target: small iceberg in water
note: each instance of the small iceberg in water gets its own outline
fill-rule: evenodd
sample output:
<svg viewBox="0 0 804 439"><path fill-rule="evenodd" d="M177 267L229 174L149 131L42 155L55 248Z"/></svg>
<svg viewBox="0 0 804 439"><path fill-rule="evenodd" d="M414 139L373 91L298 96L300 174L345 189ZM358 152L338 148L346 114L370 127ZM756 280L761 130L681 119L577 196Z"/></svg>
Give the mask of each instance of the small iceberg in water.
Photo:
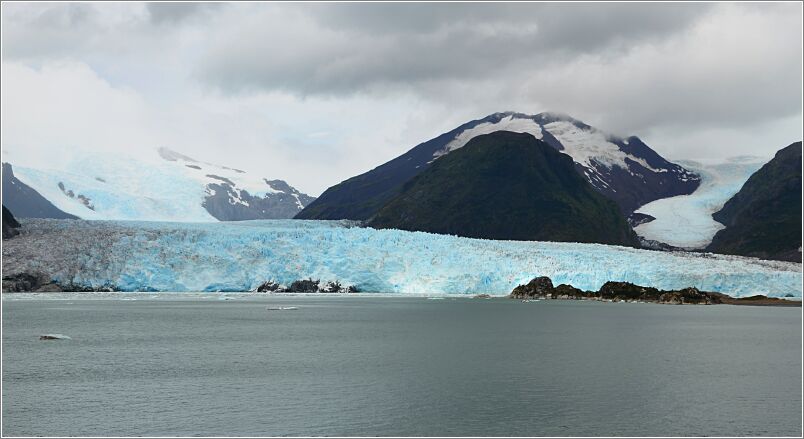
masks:
<svg viewBox="0 0 804 439"><path fill-rule="evenodd" d="M39 340L71 340L71 337L61 334L45 334L39 336Z"/></svg>
<svg viewBox="0 0 804 439"><path fill-rule="evenodd" d="M297 310L300 308L293 306L284 306L274 307L268 306L270 307L266 307L266 310Z"/></svg>

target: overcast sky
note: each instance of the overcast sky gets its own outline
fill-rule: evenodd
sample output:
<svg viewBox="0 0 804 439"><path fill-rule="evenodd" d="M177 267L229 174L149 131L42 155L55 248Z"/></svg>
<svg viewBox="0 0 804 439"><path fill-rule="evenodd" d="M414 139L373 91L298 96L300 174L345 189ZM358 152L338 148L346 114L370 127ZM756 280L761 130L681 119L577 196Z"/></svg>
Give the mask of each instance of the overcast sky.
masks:
<svg viewBox="0 0 804 439"><path fill-rule="evenodd" d="M462 123L497 111L564 112L613 134L638 135L662 155L672 159L714 158L748 154L766 156L802 137L802 3L769 4L543 4L442 4L92 3L59 4L9 3L2 4L2 143L4 156L51 161L55 151L82 149L143 154L163 145L196 158L283 179L315 197L329 186L374 167Z"/></svg>

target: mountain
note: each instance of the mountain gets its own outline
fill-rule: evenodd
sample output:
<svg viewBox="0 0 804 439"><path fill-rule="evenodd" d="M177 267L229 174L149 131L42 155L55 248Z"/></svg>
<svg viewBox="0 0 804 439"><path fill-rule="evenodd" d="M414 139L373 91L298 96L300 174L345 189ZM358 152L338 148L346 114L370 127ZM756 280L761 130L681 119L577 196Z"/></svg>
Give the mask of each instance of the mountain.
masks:
<svg viewBox="0 0 804 439"><path fill-rule="evenodd" d="M796 142L778 151L772 160L763 166L749 178L736 195L727 201L722 209L712 215L714 219L727 226L715 235L711 244L707 247L707 251L789 261L802 261L801 245L802 219L802 142Z"/></svg>
<svg viewBox="0 0 804 439"><path fill-rule="evenodd" d="M77 219L77 217L61 210L55 206L38 192L15 177L12 166L8 163L2 163L2 197L4 206L8 206L11 211L16 212L17 217L26 218L45 218L68 219Z"/></svg>
<svg viewBox="0 0 804 439"><path fill-rule="evenodd" d="M415 147L404 154L376 168L331 187L295 217L302 219L340 219L367 220L400 191L403 184L426 169L437 160L462 147L474 137L500 130L529 133L556 149L572 157L576 171L589 181L596 190L616 202L624 214L629 215L640 206L656 199L692 193L701 182L697 175L664 159L635 136L622 138L605 133L568 116L554 113L543 113L535 115L507 112L493 114L481 119L471 121Z"/></svg>
<svg viewBox="0 0 804 439"><path fill-rule="evenodd" d="M202 162L167 148L160 148L137 158L106 153L88 153L74 152L68 161L29 166L13 166L17 182L39 194L38 205L43 201L53 208L46 214L35 215L17 206L30 204L31 196L19 191L3 192L4 203L19 217L35 216L59 218L64 217L110 220L197 221L224 221L292 218L315 198L300 192L282 180L269 180L238 169Z"/></svg>
<svg viewBox="0 0 804 439"><path fill-rule="evenodd" d="M573 160L530 134L498 131L474 137L461 148L441 158L405 184L401 189L369 222L371 227L430 232L468 237L504 240L559 241L612 244L637 246L637 239L616 204L595 191L588 181L575 172Z"/></svg>

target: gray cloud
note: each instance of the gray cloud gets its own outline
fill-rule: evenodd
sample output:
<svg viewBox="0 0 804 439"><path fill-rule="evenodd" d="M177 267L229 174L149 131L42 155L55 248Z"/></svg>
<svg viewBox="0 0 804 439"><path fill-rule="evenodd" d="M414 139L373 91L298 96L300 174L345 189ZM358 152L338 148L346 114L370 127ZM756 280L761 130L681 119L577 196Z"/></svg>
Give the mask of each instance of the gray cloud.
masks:
<svg viewBox="0 0 804 439"><path fill-rule="evenodd" d="M423 82L482 78L519 69L553 65L579 55L604 51L621 52L629 46L656 39L685 29L711 9L706 5L664 4L660 5L584 4L317 4L279 8L265 7L255 11L238 26L226 27L214 37L215 42L201 60L198 77L226 90L280 89L301 94L337 94L359 92L382 86L414 86Z"/></svg>
<svg viewBox="0 0 804 439"><path fill-rule="evenodd" d="M335 183L377 165L468 120L505 110L533 113L550 110L568 113L597 127L620 134L637 134L667 157L692 158L750 154L767 155L801 137L801 4L577 3L435 3L283 3L180 4L167 3L4 3L2 16L4 109L3 146L25 151L39 150L44 158L67 145L126 151L166 145L202 159L260 172L285 179L314 194Z"/></svg>
<svg viewBox="0 0 804 439"><path fill-rule="evenodd" d="M151 2L146 4L150 19L157 24L175 24L199 14L203 13L221 5L220 3L201 3L179 2Z"/></svg>

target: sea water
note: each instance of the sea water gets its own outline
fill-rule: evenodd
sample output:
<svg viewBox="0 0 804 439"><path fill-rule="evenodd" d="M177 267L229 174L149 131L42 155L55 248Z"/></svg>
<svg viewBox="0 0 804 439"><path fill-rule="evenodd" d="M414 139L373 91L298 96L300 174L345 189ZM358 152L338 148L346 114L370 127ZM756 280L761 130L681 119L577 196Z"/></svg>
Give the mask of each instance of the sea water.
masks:
<svg viewBox="0 0 804 439"><path fill-rule="evenodd" d="M523 302L507 299L395 297L288 297L208 294L3 295L2 435L159 435L407 435L584 436L588 435L667 436L702 435L801 436L802 417L801 308L737 306L690 306L572 301ZM72 339L38 340L42 334L64 334Z"/></svg>

